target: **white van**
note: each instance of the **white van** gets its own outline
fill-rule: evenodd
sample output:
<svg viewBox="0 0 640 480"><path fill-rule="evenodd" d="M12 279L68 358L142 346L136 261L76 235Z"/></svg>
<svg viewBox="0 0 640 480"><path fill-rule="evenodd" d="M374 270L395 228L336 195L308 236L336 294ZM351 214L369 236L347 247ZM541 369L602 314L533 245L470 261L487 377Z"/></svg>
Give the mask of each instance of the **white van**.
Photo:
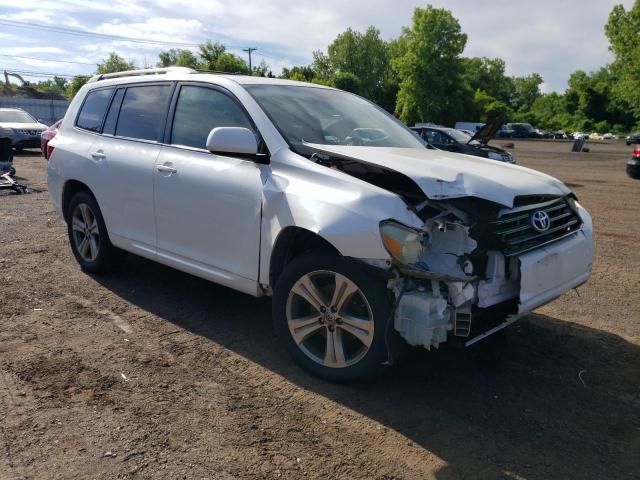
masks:
<svg viewBox="0 0 640 480"><path fill-rule="evenodd" d="M270 78L206 74L179 67L95 76L77 93L51 145L53 150L48 165L49 192L56 209L67 221L70 246L80 266L88 272L104 272L113 268L127 251L255 296L273 296L273 321L292 357L311 373L336 381L354 380L374 374L389 358L389 337L397 335L410 344L432 348L446 341L459 341L469 345L586 281L592 269L592 218L563 183L547 175L518 166L426 148L404 125L370 102L352 94L323 86Z"/></svg>

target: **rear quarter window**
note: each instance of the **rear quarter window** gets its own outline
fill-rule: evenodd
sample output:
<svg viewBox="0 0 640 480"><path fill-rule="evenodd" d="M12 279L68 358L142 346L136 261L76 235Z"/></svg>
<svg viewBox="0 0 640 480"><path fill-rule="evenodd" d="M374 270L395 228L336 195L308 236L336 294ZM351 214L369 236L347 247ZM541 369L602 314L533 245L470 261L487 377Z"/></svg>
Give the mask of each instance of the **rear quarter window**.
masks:
<svg viewBox="0 0 640 480"><path fill-rule="evenodd" d="M162 139L169 101L172 93L173 85L150 85L143 86L128 87L124 96L117 121L116 136L153 141L158 141Z"/></svg>
<svg viewBox="0 0 640 480"><path fill-rule="evenodd" d="M94 132L100 132L102 127L104 117L112 96L114 89L110 88L90 91L87 95L79 113L76 123L76 126L82 129Z"/></svg>

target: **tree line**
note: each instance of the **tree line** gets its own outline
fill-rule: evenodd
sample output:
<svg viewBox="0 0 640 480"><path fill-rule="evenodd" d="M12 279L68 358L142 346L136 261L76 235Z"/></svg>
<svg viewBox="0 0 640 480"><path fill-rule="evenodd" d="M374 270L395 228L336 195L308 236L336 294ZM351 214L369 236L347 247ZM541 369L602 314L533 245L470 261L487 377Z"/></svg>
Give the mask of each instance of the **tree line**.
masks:
<svg viewBox="0 0 640 480"><path fill-rule="evenodd" d="M403 27L399 37L387 41L381 38L379 30L372 25L362 33L349 28L335 38L325 51L313 51L311 64L283 68L280 77L332 86L364 96L409 124L427 121L451 126L457 121L482 121L502 114L511 122L527 122L544 129L573 131L626 132L640 127L640 0L636 0L632 8L627 11L621 4L613 8L604 29L614 56L613 62L594 72L578 71L571 73L565 93L541 93L543 78L538 72L523 76L507 76L505 61L499 58L467 57L463 55L468 38L450 11L430 6L414 9L411 25ZM172 49L160 52L156 66L163 67L175 65L216 72L249 73L249 67L244 59L230 52L221 43L206 41L195 52L187 49ZM57 77L37 85L44 90L61 92L71 98L86 81L88 77L76 77L69 81ZM97 65L96 73L107 73L135 69L135 64L114 53ZM252 75L274 76L265 61L253 68Z"/></svg>

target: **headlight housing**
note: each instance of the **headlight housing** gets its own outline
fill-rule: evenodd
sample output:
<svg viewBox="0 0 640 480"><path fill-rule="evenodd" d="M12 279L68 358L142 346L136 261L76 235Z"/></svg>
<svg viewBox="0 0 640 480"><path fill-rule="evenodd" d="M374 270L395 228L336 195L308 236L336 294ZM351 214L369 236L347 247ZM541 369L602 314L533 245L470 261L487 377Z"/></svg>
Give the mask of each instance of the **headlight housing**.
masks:
<svg viewBox="0 0 640 480"><path fill-rule="evenodd" d="M499 161L503 160L503 155L499 153L490 151L489 153L488 151L488 158L495 160L499 160Z"/></svg>
<svg viewBox="0 0 640 480"><path fill-rule="evenodd" d="M380 224L380 232L383 244L385 248L396 262L406 265L418 263L422 255L424 246L423 243L423 232L406 226L394 221L385 221Z"/></svg>

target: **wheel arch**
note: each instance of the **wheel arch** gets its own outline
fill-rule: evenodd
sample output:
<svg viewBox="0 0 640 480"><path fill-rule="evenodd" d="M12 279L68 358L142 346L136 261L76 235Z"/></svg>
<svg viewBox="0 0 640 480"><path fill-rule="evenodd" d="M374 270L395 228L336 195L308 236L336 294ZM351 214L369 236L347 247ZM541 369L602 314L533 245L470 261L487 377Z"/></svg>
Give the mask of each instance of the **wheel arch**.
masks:
<svg viewBox="0 0 640 480"><path fill-rule="evenodd" d="M320 235L302 227L294 226L288 226L281 231L276 239L271 254L269 265L269 284L273 289L287 264L297 257L307 252L315 250L325 253L330 253L340 257L341 255L337 248L330 242Z"/></svg>
<svg viewBox="0 0 640 480"><path fill-rule="evenodd" d="M68 208L72 198L76 194L81 191L86 191L90 194L95 198L95 196L89 187L84 183L80 181L71 179L66 181L63 187L62 194L62 202L61 204L63 217L66 222L69 222L68 215Z"/></svg>

